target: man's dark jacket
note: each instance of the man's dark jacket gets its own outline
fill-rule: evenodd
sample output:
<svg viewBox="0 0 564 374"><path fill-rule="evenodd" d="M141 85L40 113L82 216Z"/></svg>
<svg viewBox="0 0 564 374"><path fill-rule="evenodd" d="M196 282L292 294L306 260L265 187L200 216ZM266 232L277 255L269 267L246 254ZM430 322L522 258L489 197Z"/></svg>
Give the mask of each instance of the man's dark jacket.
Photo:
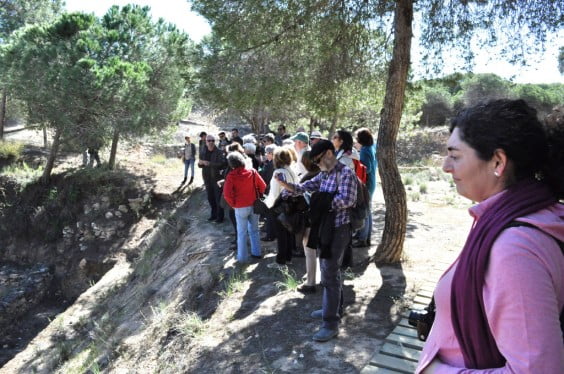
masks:
<svg viewBox="0 0 564 374"><path fill-rule="evenodd" d="M201 159L211 162L208 166L203 166L202 172L204 183L207 185L213 184L222 179L221 171L226 168L227 164L222 152L216 146L211 152L207 148L202 152Z"/></svg>

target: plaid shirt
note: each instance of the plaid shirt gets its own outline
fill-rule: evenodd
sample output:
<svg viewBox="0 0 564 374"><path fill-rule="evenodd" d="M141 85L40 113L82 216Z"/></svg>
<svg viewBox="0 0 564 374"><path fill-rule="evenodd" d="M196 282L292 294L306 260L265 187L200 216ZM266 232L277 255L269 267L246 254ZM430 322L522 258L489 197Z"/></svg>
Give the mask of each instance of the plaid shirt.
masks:
<svg viewBox="0 0 564 374"><path fill-rule="evenodd" d="M302 194L305 192L328 192L332 193L337 192L334 197L332 203L332 209L336 211L335 222L335 227L350 223L349 210L356 202L357 194L356 175L351 169L338 162L334 168L329 172L323 171L312 179L300 184L291 184L296 191L293 193L285 189L282 193L282 197Z"/></svg>

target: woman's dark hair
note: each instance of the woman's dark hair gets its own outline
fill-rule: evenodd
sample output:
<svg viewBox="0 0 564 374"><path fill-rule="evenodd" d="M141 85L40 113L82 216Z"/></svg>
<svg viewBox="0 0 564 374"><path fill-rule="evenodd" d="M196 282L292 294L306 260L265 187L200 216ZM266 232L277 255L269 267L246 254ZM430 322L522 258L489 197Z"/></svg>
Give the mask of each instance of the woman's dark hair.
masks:
<svg viewBox="0 0 564 374"><path fill-rule="evenodd" d="M374 139L371 131L367 128L361 128L356 131L356 136L358 143L362 145L363 146L372 146L374 143Z"/></svg>
<svg viewBox="0 0 564 374"><path fill-rule="evenodd" d="M242 154L245 154L245 151L243 147L240 143L236 142L233 142L227 146L227 152L234 152L236 151Z"/></svg>
<svg viewBox="0 0 564 374"><path fill-rule="evenodd" d="M292 161L292 157L289 149L282 147L277 147L273 154L273 160L275 168L282 168L290 165Z"/></svg>
<svg viewBox="0 0 564 374"><path fill-rule="evenodd" d="M311 152L312 151L305 151L302 155L301 161L305 168L308 172L315 172L320 171L318 165L313 162L310 156Z"/></svg>
<svg viewBox="0 0 564 374"><path fill-rule="evenodd" d="M339 150L343 150L345 152L352 151L353 144L353 140L352 135L349 131L343 130L338 130L337 133L338 136L342 141L343 142Z"/></svg>
<svg viewBox="0 0 564 374"><path fill-rule="evenodd" d="M513 100L504 99L493 101L462 110L451 122L450 132L453 132L455 128L459 128L460 138L474 149L479 158L486 161L492 158L496 149L503 149L513 165L513 183L528 178L540 177L552 187L558 198L562 198L564 190L564 158L562 150L564 146L563 129L550 129L546 131L537 117L536 110L528 105L524 100Z"/></svg>
<svg viewBox="0 0 564 374"><path fill-rule="evenodd" d="M245 167L245 160L244 156L240 153L236 151L232 152L227 155L227 160L228 164L231 169L235 169L241 167Z"/></svg>

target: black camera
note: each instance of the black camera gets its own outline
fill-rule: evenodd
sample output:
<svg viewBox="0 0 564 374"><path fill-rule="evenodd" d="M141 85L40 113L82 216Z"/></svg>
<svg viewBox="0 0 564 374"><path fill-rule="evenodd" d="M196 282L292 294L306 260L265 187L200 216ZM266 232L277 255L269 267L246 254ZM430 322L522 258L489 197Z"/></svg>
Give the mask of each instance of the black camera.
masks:
<svg viewBox="0 0 564 374"><path fill-rule="evenodd" d="M427 307L422 310L412 310L409 315L408 322L411 326L416 327L418 338L422 341L426 341L435 318L435 304L433 298L430 303Z"/></svg>

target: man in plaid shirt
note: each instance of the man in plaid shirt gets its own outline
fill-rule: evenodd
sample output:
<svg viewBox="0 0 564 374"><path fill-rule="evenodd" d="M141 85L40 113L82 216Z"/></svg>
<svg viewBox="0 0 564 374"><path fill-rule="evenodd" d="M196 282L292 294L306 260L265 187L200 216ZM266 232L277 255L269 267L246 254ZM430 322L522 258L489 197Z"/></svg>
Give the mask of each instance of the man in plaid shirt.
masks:
<svg viewBox="0 0 564 374"><path fill-rule="evenodd" d="M331 203L331 210L335 212L333 236L331 243L331 252L329 258L320 258L321 282L324 289L323 294L322 309L311 313L312 318L322 318L323 322L320 330L313 336L313 340L323 342L330 340L338 334L338 327L342 313L343 298L342 279L340 269L345 249L351 239L352 234L350 224L349 210L356 202L357 194L356 175L351 169L336 160L333 144L327 140L320 140L311 150L310 156L314 163L319 165L321 172L316 177L301 184L286 183L279 176L275 176L286 190L282 192L282 196L301 194L305 192L323 192L335 194Z"/></svg>

